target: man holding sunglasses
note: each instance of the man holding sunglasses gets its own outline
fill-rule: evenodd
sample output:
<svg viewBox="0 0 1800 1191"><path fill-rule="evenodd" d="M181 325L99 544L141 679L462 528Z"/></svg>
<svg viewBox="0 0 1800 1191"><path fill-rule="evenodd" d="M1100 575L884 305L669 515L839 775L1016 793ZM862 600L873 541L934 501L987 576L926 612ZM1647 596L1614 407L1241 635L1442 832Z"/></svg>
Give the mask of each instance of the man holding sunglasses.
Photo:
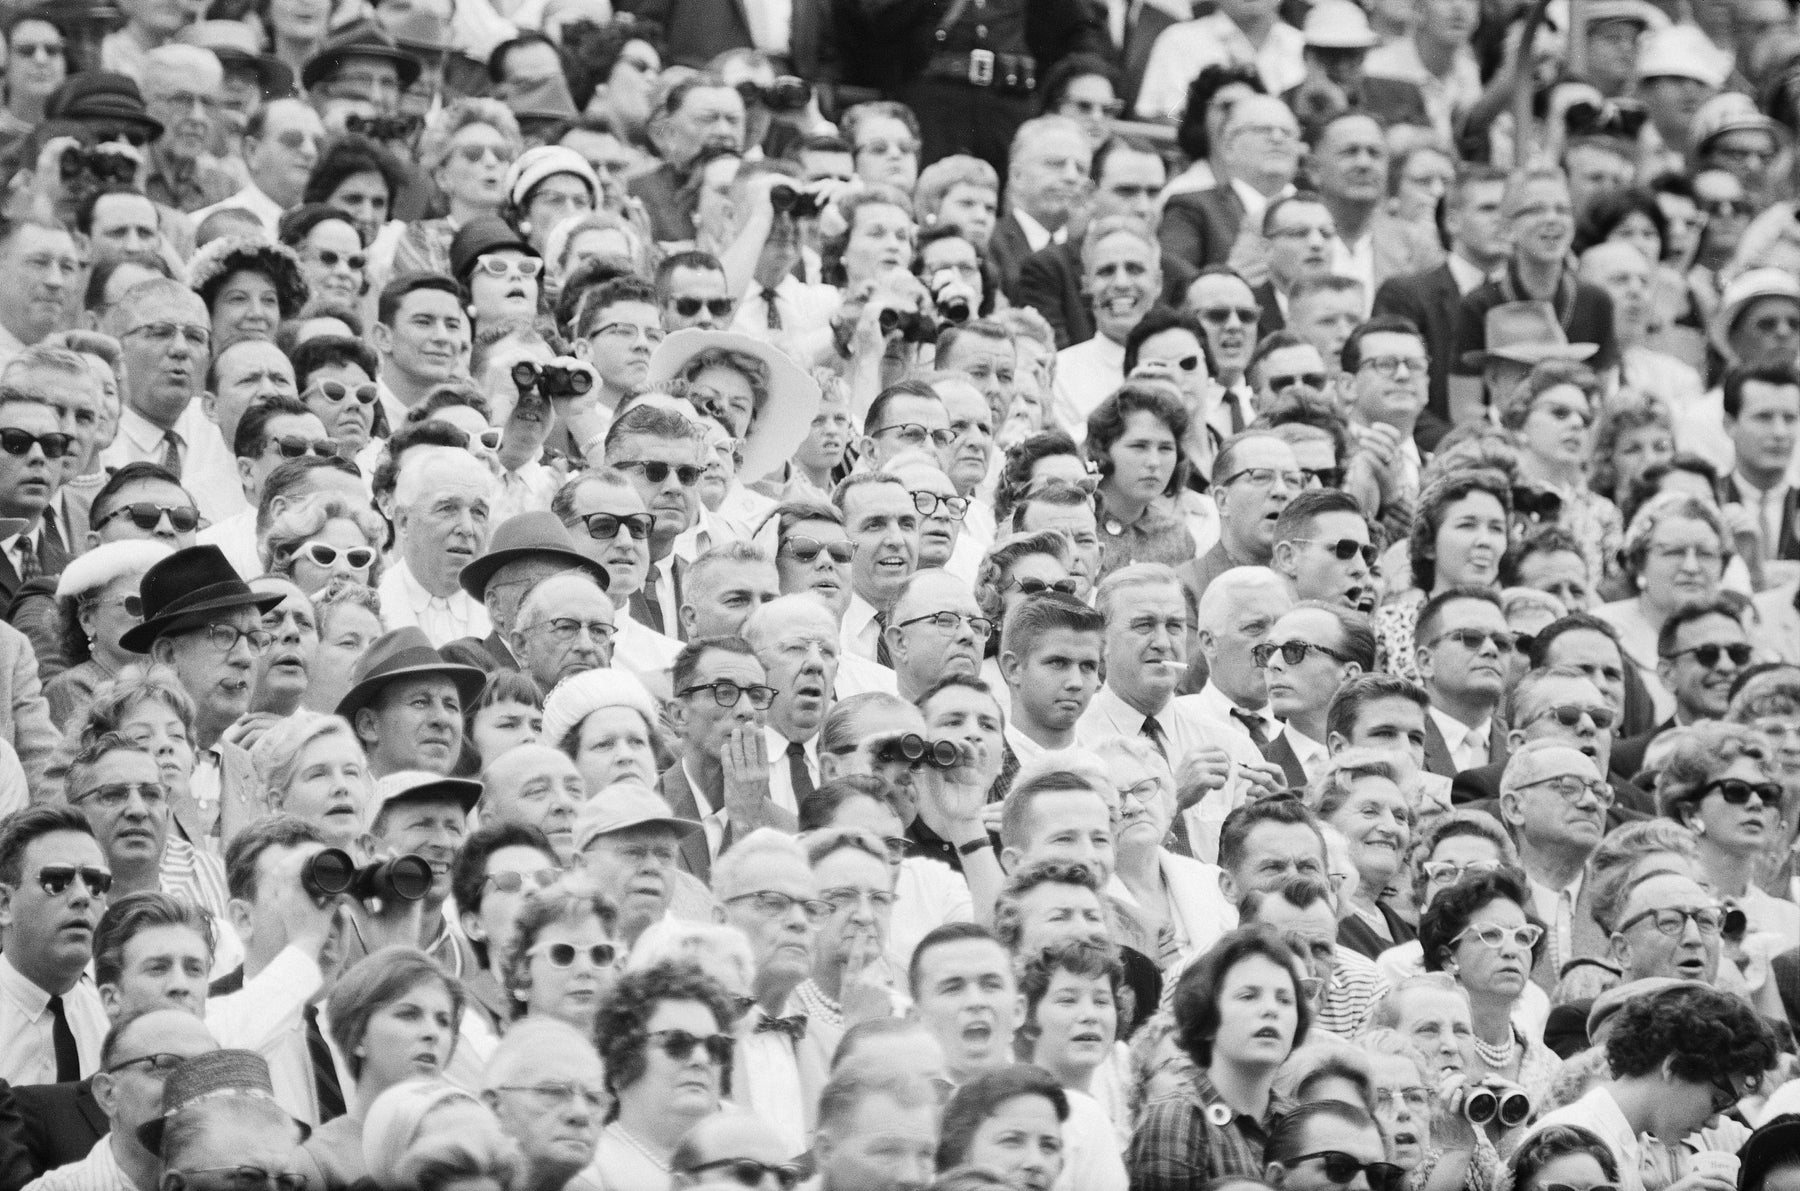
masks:
<svg viewBox="0 0 1800 1191"><path fill-rule="evenodd" d="M1506 726L1499 713L1506 694L1506 675L1516 650L1514 637L1493 589L1453 589L1430 598L1421 609L1415 636L1417 665L1430 701L1426 719L1425 770L1451 779L1460 771L1506 760Z"/></svg>
<svg viewBox="0 0 1800 1191"><path fill-rule="evenodd" d="M85 973L92 956L93 936L111 886L111 876L89 823L79 810L62 805L40 804L11 816L0 829L0 929L4 943L0 968L0 1077L12 1085L75 1081L98 1070L108 1022L98 992Z"/></svg>

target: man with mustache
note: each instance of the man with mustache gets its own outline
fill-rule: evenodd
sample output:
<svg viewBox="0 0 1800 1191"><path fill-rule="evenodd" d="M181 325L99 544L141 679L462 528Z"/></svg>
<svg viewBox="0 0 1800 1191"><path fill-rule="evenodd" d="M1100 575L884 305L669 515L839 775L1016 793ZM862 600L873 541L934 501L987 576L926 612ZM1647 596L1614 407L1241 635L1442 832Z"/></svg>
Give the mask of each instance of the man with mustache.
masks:
<svg viewBox="0 0 1800 1191"><path fill-rule="evenodd" d="M492 627L485 607L458 584L461 570L486 550L496 482L484 464L468 452L453 448L426 446L405 454L394 493L395 560L380 582L384 622L391 627L418 626L434 648L462 637L484 638Z"/></svg>
<svg viewBox="0 0 1800 1191"><path fill-rule="evenodd" d="M1421 609L1415 635L1417 665L1430 701L1427 715L1424 770L1452 779L1460 771L1505 761L1507 727L1499 712L1507 692L1506 673L1516 647L1498 597L1491 589L1455 588L1432 597Z"/></svg>

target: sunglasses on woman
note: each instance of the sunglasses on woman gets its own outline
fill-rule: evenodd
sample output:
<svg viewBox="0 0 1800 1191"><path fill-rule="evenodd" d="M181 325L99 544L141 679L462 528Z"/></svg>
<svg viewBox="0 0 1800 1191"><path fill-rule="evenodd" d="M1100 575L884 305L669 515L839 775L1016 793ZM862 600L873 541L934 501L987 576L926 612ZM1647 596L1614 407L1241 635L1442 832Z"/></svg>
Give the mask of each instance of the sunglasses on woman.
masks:
<svg viewBox="0 0 1800 1191"><path fill-rule="evenodd" d="M1708 793L1718 793L1726 803L1736 806L1747 805L1753 794L1766 806L1778 805L1783 792L1780 784L1773 782L1754 783L1735 778L1721 778L1708 783L1701 787L1700 796L1702 800Z"/></svg>
<svg viewBox="0 0 1800 1191"><path fill-rule="evenodd" d="M1067 578L1048 581L1037 578L1023 578L1009 583L1008 587L1016 589L1023 595L1028 597L1042 594L1048 591L1073 598L1077 592L1076 580Z"/></svg>
<svg viewBox="0 0 1800 1191"><path fill-rule="evenodd" d="M373 383L352 386L340 381L332 380L320 380L309 386L308 395L316 394L333 404L338 404L353 396L358 403L365 406L374 404L378 395L378 387Z"/></svg>
<svg viewBox="0 0 1800 1191"><path fill-rule="evenodd" d="M734 1039L729 1034L696 1035L684 1030L671 1029L649 1032L646 1036L647 1041L661 1049L665 1055L675 1062L687 1062L698 1048L704 1047L708 1060L717 1065L723 1065L729 1061L733 1051Z"/></svg>
<svg viewBox="0 0 1800 1191"><path fill-rule="evenodd" d="M334 566L341 557L350 569L360 571L370 568L375 557L375 552L370 546L341 548L329 543L317 540L308 540L297 549L296 554L303 555L319 567L328 568Z"/></svg>
<svg viewBox="0 0 1800 1191"><path fill-rule="evenodd" d="M615 946L610 943L597 943L584 948L577 948L574 944L560 942L539 945L531 949L530 955L543 955L552 968L567 969L573 967L578 954L585 954L591 966L595 968L607 968L612 966L617 954Z"/></svg>
<svg viewBox="0 0 1800 1191"><path fill-rule="evenodd" d="M314 254L320 264L327 268L334 268L342 261L351 271L360 272L365 268L367 257L362 254L341 254L333 250L325 249L317 249Z"/></svg>
<svg viewBox="0 0 1800 1191"><path fill-rule="evenodd" d="M537 277L544 267L541 259L534 257L526 257L515 259L494 255L483 255L476 260L475 271L497 277L503 277L512 272L528 279Z"/></svg>

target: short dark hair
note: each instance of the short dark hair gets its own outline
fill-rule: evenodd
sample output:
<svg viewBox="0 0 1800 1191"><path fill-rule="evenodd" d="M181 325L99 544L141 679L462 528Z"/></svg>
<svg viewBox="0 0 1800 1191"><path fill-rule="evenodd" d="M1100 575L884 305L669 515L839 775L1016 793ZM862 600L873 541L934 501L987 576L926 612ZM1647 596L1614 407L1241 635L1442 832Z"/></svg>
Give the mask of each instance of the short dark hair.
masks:
<svg viewBox="0 0 1800 1191"><path fill-rule="evenodd" d="M1169 432L1175 445L1175 464L1162 495L1171 496L1185 488L1189 466L1185 444L1190 422L1186 407L1170 387L1162 383L1129 380L1104 398L1089 414L1086 425L1086 453L1105 479L1114 470L1110 454L1112 446L1124 435L1130 416L1136 413L1147 413L1161 421Z"/></svg>
<svg viewBox="0 0 1800 1191"><path fill-rule="evenodd" d="M237 834L226 847L224 857L228 892L233 899L251 903L258 897L257 865L263 853L273 847L296 847L306 843L325 843L319 828L311 822L293 815L275 814L254 821Z"/></svg>
<svg viewBox="0 0 1800 1191"><path fill-rule="evenodd" d="M377 322L392 329L404 300L413 293L425 290L435 290L450 294L460 305L464 300L463 290L454 279L442 274L422 272L401 275L387 284L380 293L377 308Z"/></svg>
<svg viewBox="0 0 1800 1191"><path fill-rule="evenodd" d="M601 313L612 306L628 302L639 302L660 308L657 292L651 283L635 275L627 274L602 283L584 292L573 313L569 331L575 338L587 338L598 326Z"/></svg>
<svg viewBox="0 0 1800 1191"><path fill-rule="evenodd" d="M1734 420L1739 417L1742 409L1744 385L1753 382L1782 387L1800 387L1800 372L1790 363L1774 363L1754 366L1734 365L1727 368L1721 381L1725 417Z"/></svg>
<svg viewBox="0 0 1800 1191"><path fill-rule="evenodd" d="M166 483L186 491L179 478L158 463L146 461L135 461L124 464L112 471L90 504L89 523L95 526L102 524L113 510L115 501L121 491L132 484L149 481Z"/></svg>
<svg viewBox="0 0 1800 1191"><path fill-rule="evenodd" d="M560 862L548 836L538 827L520 822L500 821L485 824L467 836L457 851L451 867L452 900L459 911L480 914L487 887L487 863L494 853L509 847L526 847L538 850L555 866ZM486 941L469 937L468 941L478 961L485 967L489 961Z"/></svg>
<svg viewBox="0 0 1800 1191"><path fill-rule="evenodd" d="M96 986L117 984L122 978L125 946L141 931L158 927L183 927L193 930L204 941L209 958L216 954L217 936L216 924L208 910L192 902L155 890L143 890L124 895L109 903L95 930L93 950Z"/></svg>
<svg viewBox="0 0 1800 1191"><path fill-rule="evenodd" d="M387 188L390 208L396 195L406 183L405 172L393 155L377 142L364 136L351 134L334 140L320 155L307 180L303 196L304 203L327 203L346 179L367 173L379 174Z"/></svg>
<svg viewBox="0 0 1800 1191"><path fill-rule="evenodd" d="M1399 315L1375 315L1352 330L1340 351L1340 367L1343 372L1355 374L1361 367L1361 345L1364 338L1372 334L1403 334L1415 337L1428 349L1423 333L1412 320Z"/></svg>
<svg viewBox="0 0 1800 1191"><path fill-rule="evenodd" d="M1586 557L1578 540L1567 530L1557 524L1547 524L1537 528L1504 554L1501 565L1501 583L1503 587L1520 586L1519 573L1525 560L1535 555L1544 554L1573 553L1581 557L1585 568Z"/></svg>
<svg viewBox="0 0 1800 1191"><path fill-rule="evenodd" d="M945 1170L964 1164L978 1128L1005 1103L1022 1096L1039 1096L1051 1104L1059 1122L1067 1121L1069 1112L1068 1098L1062 1087L1049 1072L1032 1064L1015 1063L983 1071L957 1089L944 1109L937 1155L938 1169Z"/></svg>
<svg viewBox="0 0 1800 1191"><path fill-rule="evenodd" d="M888 386L878 393L866 411L862 429L864 434L872 434L885 424L888 406L901 397L911 397L930 400L942 404L942 399L926 381L909 378Z"/></svg>
<svg viewBox="0 0 1800 1191"><path fill-rule="evenodd" d="M646 1071L646 1027L657 1006L664 1001L696 1001L706 1006L713 1014L719 1031L727 1029L734 1018L725 990L697 965L687 961L664 961L622 975L598 1010L595 1029L608 1087L615 1091L636 1083Z"/></svg>
<svg viewBox="0 0 1800 1191"><path fill-rule="evenodd" d="M695 638L684 644L676 656L671 667L671 689L677 694L691 684L701 659L708 651L713 651L752 657L756 657L754 648L742 636L728 635Z"/></svg>
<svg viewBox="0 0 1800 1191"><path fill-rule="evenodd" d="M1532 669L1540 669L1547 665L1547 656L1554 642L1562 635L1578 631L1589 631L1599 633L1619 645L1618 631L1608 622L1589 613L1581 612L1572 612L1548 624L1535 635L1529 654L1529 664ZM1623 665L1624 657L1621 646L1621 660Z"/></svg>
<svg viewBox="0 0 1800 1191"><path fill-rule="evenodd" d="M239 458L253 458L260 454L265 442L267 425L279 416L313 417L312 411L296 397L290 397L284 394L274 394L254 401L246 408L238 423L233 443L234 455Z"/></svg>
<svg viewBox="0 0 1800 1191"><path fill-rule="evenodd" d="M1472 601L1488 603L1497 609L1502 608L1501 599L1493 588L1466 586L1455 586L1433 595L1421 606L1415 626L1414 641L1416 645L1430 645L1434 639L1445 608L1450 604L1461 601Z"/></svg>
<svg viewBox="0 0 1800 1191"><path fill-rule="evenodd" d="M1266 1163L1290 1163L1302 1156L1308 1147L1307 1136L1310 1124L1320 1118L1333 1119L1354 1129L1380 1131L1377 1122L1362 1105L1334 1099L1315 1099L1301 1103L1277 1120L1271 1129L1264 1147L1263 1157Z"/></svg>
<svg viewBox="0 0 1800 1191"><path fill-rule="evenodd" d="M1301 988L1297 968L1299 959L1275 931L1265 926L1248 926L1229 932L1182 973L1170 998L1177 1025L1177 1043L1203 1071L1211 1063L1213 1043L1220 1025L1219 993L1233 968L1246 959L1261 956L1290 972L1293 980L1292 994L1297 1013L1297 1024L1289 1053L1304 1042L1312 1020L1312 1009Z"/></svg>
<svg viewBox="0 0 1800 1191"><path fill-rule="evenodd" d="M919 998L925 958L930 951L939 947L970 940L987 940L1004 953L1008 951L992 931L976 923L953 921L934 927L916 945L908 966L908 986L910 994L915 1001Z"/></svg>
<svg viewBox="0 0 1800 1191"><path fill-rule="evenodd" d="M1019 901L1028 893L1042 885L1051 884L1069 885L1089 889L1099 898L1101 887L1097 871L1083 863L1057 860L1041 860L1026 865L1010 874L996 902L993 929L996 937L1008 951L1016 951L1023 935L1019 912Z"/></svg>
<svg viewBox="0 0 1800 1191"><path fill-rule="evenodd" d="M1047 634L1059 630L1100 635L1105 631L1105 619L1101 613L1078 600L1052 593L1044 593L1022 599L1005 618L1001 636L1003 652L1011 652L1022 659L1028 659L1040 640Z"/></svg>
<svg viewBox="0 0 1800 1191"><path fill-rule="evenodd" d="M1528 923L1543 926L1534 913L1535 904L1521 870L1503 867L1491 870L1466 872L1457 882L1437 894L1422 913L1418 929L1425 971L1441 971L1456 940L1468 927L1474 913L1497 901L1511 901L1521 909ZM1534 964L1547 943L1541 938L1532 951Z"/></svg>
<svg viewBox="0 0 1800 1191"><path fill-rule="evenodd" d="M528 29L522 31L512 38L499 44L489 55L486 66L490 81L497 84L505 81L505 59L512 51L538 44L549 46L558 59L559 67L565 70L561 48L542 32Z"/></svg>
<svg viewBox="0 0 1800 1191"><path fill-rule="evenodd" d="M844 776L819 784L813 792L801 800L798 809L798 828L802 833L831 827L839 809L847 802L855 798L867 798L889 808L902 818L898 793L891 783L876 774Z"/></svg>
<svg viewBox="0 0 1800 1191"><path fill-rule="evenodd" d="M659 305L670 297L669 284L675 271L683 268L693 271L709 271L724 274L724 267L717 257L710 253L698 250L689 250L670 254L659 262L655 270L653 284Z"/></svg>
<svg viewBox="0 0 1800 1191"><path fill-rule="evenodd" d="M95 834L86 817L81 811L67 805L40 803L9 815L0 826L0 883L16 888L23 882L23 856L33 842L50 835L62 833L73 833L95 838Z"/></svg>
<svg viewBox="0 0 1800 1191"><path fill-rule="evenodd" d="M1157 335L1176 330L1187 331L1195 337L1200 347L1200 356L1210 377L1217 372L1208 337L1195 314L1159 302L1153 306L1128 333L1125 342L1124 375L1129 376L1137 366L1139 353L1144 342Z"/></svg>
<svg viewBox="0 0 1800 1191"><path fill-rule="evenodd" d="M1521 1191L1531 1191L1540 1172L1556 1159L1575 1154L1588 1155L1599 1165L1606 1180L1615 1182L1619 1177L1618 1163L1609 1145L1597 1135L1585 1128L1573 1125L1553 1125L1533 1131L1512 1155L1510 1162L1513 1186Z"/></svg>
<svg viewBox="0 0 1800 1191"><path fill-rule="evenodd" d="M373 380L378 374L379 368L376 354L362 340L339 336L317 336L296 346L289 355L295 374L298 392L304 393L308 387L313 373L325 367L357 365Z"/></svg>
<svg viewBox="0 0 1800 1191"><path fill-rule="evenodd" d="M1732 1076L1760 1075L1772 1065L1778 1052L1774 1035L1758 1013L1738 995L1712 989L1683 986L1633 998L1618 1012L1605 1044L1606 1058L1615 1077L1626 1078L1648 1074L1668 1059L1675 1076L1691 1083L1714 1083Z"/></svg>
<svg viewBox="0 0 1800 1191"><path fill-rule="evenodd" d="M1358 675L1339 687L1327 709L1327 734L1337 734L1349 739L1353 737L1360 714L1369 704L1382 699L1397 698L1408 700L1425 710L1430 704L1429 695L1423 688L1404 678L1384 672L1372 672Z"/></svg>
<svg viewBox="0 0 1800 1191"><path fill-rule="evenodd" d="M1302 534L1310 532L1317 518L1330 513L1349 513L1367 519L1354 497L1339 489L1310 489L1301 492L1293 497L1279 515L1274 530L1274 542L1290 541Z"/></svg>
<svg viewBox="0 0 1800 1191"><path fill-rule="evenodd" d="M1321 858L1325 856L1326 848L1318 820L1299 798L1287 794L1245 803L1230 812L1222 823L1217 860L1224 871L1233 873L1243 861L1248 838L1255 828L1265 823L1309 826L1319 838Z"/></svg>

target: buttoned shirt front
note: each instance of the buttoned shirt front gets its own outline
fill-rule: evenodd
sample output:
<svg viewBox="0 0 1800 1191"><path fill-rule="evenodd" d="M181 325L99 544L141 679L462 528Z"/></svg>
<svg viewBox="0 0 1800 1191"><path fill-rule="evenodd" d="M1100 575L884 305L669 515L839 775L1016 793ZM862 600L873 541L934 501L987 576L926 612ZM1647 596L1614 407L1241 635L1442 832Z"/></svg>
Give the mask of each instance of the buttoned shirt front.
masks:
<svg viewBox="0 0 1800 1191"><path fill-rule="evenodd" d="M1177 696L1173 703L1183 720L1191 722L1199 738L1207 745L1223 749L1233 762L1233 773L1224 786L1204 794L1198 803L1186 812L1190 844L1196 859L1215 864L1219 837L1224 819L1246 800L1251 783L1241 775L1245 767L1260 768L1265 760L1245 724L1233 713L1253 715L1261 723L1265 739L1273 739L1284 726L1270 714L1267 705L1254 712L1246 712L1209 680L1197 694Z"/></svg>
<svg viewBox="0 0 1800 1191"><path fill-rule="evenodd" d="M50 994L20 972L5 954L0 954L0 1078L15 1086L58 1082L53 1039L54 1016L49 1007ZM70 990L61 995L64 1014L76 1043L82 1076L92 1075L99 1067L100 1049L110 1025L92 978L84 973Z"/></svg>
<svg viewBox="0 0 1800 1191"><path fill-rule="evenodd" d="M1783 515L1791 488L1785 480L1779 480L1771 488L1761 489L1740 471L1733 471L1732 478L1743 503L1757 518L1767 552L1772 558L1780 546Z"/></svg>
<svg viewBox="0 0 1800 1191"><path fill-rule="evenodd" d="M1178 771L1183 761L1194 752L1211 744L1201 722L1186 705L1172 698L1153 716L1148 716L1131 705L1109 683L1102 686L1076 724L1077 743L1086 748L1097 748L1103 741L1120 736L1150 739L1143 731L1146 719L1154 719L1161 732L1166 758L1172 771Z"/></svg>
<svg viewBox="0 0 1800 1191"><path fill-rule="evenodd" d="M109 468L115 469L131 462L149 462L163 464L168 446L166 429L153 423L127 404L121 410L117 433L113 441L102 454L102 463ZM177 457L185 464L188 454L188 446L185 440L177 447ZM178 426L174 432L180 434Z"/></svg>
<svg viewBox="0 0 1800 1191"><path fill-rule="evenodd" d="M1552 972L1560 973L1563 964L1573 957L1574 907L1578 904L1585 874L1582 873L1564 889L1556 890L1539 883L1535 878L1527 877L1537 917L1547 926L1551 947Z"/></svg>
<svg viewBox="0 0 1800 1191"><path fill-rule="evenodd" d="M209 997L206 1008L206 1023L222 1047L256 1050L268 1064L276 1101L288 1114L311 1125L320 1124L316 1084L304 1013L308 1001L323 985L323 975L316 961L291 945L254 977L246 977L242 991ZM340 1087L353 1088L355 1082L340 1070Z"/></svg>
<svg viewBox="0 0 1800 1191"><path fill-rule="evenodd" d="M129 1178L119 1164L113 1150L113 1137L109 1134L101 1137L85 1157L77 1161L48 1171L37 1179L25 1185L25 1191L142 1191Z"/></svg>
<svg viewBox="0 0 1800 1191"><path fill-rule="evenodd" d="M808 1096L802 1081L796 1041L785 1031L756 1028L771 1016L758 1004L740 1021L736 1033L737 1062L733 1066L733 1100L755 1112L761 1121L772 1129L785 1154L799 1155L808 1149L809 1123L813 1098Z"/></svg>
<svg viewBox="0 0 1800 1191"><path fill-rule="evenodd" d="M788 750L790 745L789 739L773 726L765 725L763 731L769 764L769 794L772 801L785 809L798 813L798 799L793 786L793 777ZM815 788L820 784L817 749L818 737L816 733L812 738L802 743L803 762Z"/></svg>
<svg viewBox="0 0 1800 1191"><path fill-rule="evenodd" d="M1061 244L1067 241L1067 224L1053 231L1047 228L1027 211L1015 206L1010 213L1025 235L1028 245L1034 253L1052 244Z"/></svg>

